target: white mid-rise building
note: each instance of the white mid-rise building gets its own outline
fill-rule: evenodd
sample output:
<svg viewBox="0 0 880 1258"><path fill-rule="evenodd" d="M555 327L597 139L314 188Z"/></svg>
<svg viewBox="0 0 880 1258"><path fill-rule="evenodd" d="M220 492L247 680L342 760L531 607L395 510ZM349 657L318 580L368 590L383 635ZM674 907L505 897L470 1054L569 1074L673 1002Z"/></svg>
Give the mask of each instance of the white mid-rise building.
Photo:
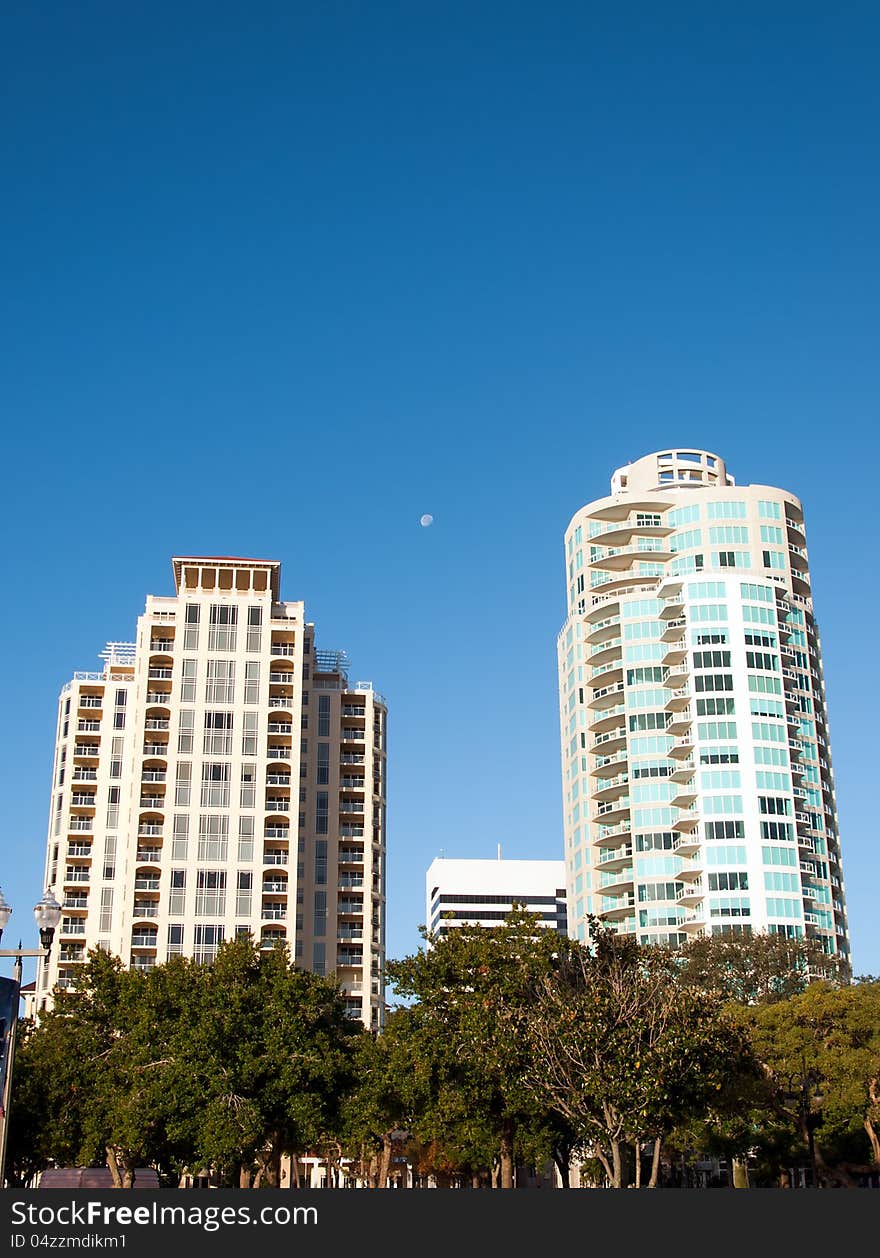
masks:
<svg viewBox="0 0 880 1258"><path fill-rule="evenodd" d="M264 948L286 939L297 965L321 974L337 973L351 1015L376 1028L384 1015L386 704L370 683L349 683L345 652L319 650L302 602L281 602L279 562L221 557L174 558L175 596L148 597L134 643L109 643L101 672L76 673L60 695L45 876L65 908L55 947L38 971L34 1003L44 1005L55 984L69 987L89 948L102 947L134 967L149 968L178 953L210 961L223 939L250 932Z"/></svg>
<svg viewBox="0 0 880 1258"><path fill-rule="evenodd" d="M501 925L516 905L540 917L542 926L567 935L567 918L564 861L505 859L435 859L426 872L426 922L430 933L439 938L457 928L474 925L489 927Z"/></svg>
<svg viewBox="0 0 880 1258"><path fill-rule="evenodd" d="M585 939L591 913L646 942L679 943L691 935L766 930L818 939L829 954L849 955L847 919L819 634L813 610L803 506L791 492L764 485L737 486L718 455L696 450L671 450L649 455L613 473L610 494L577 510L564 536L569 614L558 639L565 843L571 933Z"/></svg>

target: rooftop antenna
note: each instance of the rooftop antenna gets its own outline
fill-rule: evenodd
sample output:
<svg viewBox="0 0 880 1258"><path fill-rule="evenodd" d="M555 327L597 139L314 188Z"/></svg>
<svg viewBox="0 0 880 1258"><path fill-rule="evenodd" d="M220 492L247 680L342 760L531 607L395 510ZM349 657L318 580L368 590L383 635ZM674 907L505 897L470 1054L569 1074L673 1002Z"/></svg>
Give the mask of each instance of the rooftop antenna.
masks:
<svg viewBox="0 0 880 1258"><path fill-rule="evenodd" d="M497 846L497 858L500 862L502 859L502 846L500 842Z"/></svg>

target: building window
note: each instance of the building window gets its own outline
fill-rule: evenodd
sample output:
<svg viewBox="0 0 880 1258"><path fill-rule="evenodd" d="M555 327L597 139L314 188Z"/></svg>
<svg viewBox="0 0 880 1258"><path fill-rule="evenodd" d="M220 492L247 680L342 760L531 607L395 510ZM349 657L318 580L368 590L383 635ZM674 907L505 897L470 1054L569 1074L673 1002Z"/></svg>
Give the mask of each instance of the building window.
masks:
<svg viewBox="0 0 880 1258"><path fill-rule="evenodd" d="M330 750L329 743L317 743L317 752L316 781L318 785L325 785L329 783L330 758Z"/></svg>
<svg viewBox="0 0 880 1258"><path fill-rule="evenodd" d="M259 606L249 606L248 611L247 644L247 652L252 653L259 652L261 647L261 636L262 608Z"/></svg>
<svg viewBox="0 0 880 1258"><path fill-rule="evenodd" d="M180 698L182 703L191 703L196 701L196 681L197 661L193 659L183 659L182 664Z"/></svg>
<svg viewBox="0 0 880 1258"><path fill-rule="evenodd" d="M319 790L316 794L316 803L315 830L317 834L327 834L329 829L329 815L328 792Z"/></svg>
<svg viewBox="0 0 880 1258"><path fill-rule="evenodd" d="M167 958L169 959L175 955L181 955L183 951L184 928L182 923L169 923L168 927L167 942Z"/></svg>
<svg viewBox="0 0 880 1258"><path fill-rule="evenodd" d="M241 756L256 756L258 747L257 742L257 722L258 714L254 712L244 712L243 717L243 726Z"/></svg>
<svg viewBox="0 0 880 1258"><path fill-rule="evenodd" d="M230 766L228 762L209 762L202 765L201 807L220 807L224 808L229 806L229 788Z"/></svg>
<svg viewBox="0 0 880 1258"><path fill-rule="evenodd" d="M185 914L185 895L186 873L184 869L172 869L170 879L169 912L173 914L181 915Z"/></svg>
<svg viewBox="0 0 880 1258"><path fill-rule="evenodd" d="M173 821L172 854L172 859L184 861L187 859L189 820L188 814L175 814Z"/></svg>
<svg viewBox="0 0 880 1258"><path fill-rule="evenodd" d="M207 666L206 695L206 703L233 704L234 698L235 662L224 660L209 660Z"/></svg>
<svg viewBox="0 0 880 1258"><path fill-rule="evenodd" d="M327 913L327 893L324 891L315 891L314 896L314 907L313 934L316 936L322 936L326 934Z"/></svg>
<svg viewBox="0 0 880 1258"><path fill-rule="evenodd" d="M253 876L250 871L239 871L237 878L236 907L236 917L249 917L251 913L251 901Z"/></svg>
<svg viewBox="0 0 880 1258"><path fill-rule="evenodd" d="M326 963L326 944L322 942L315 942L313 945L313 960L312 969L315 974L321 976L325 975Z"/></svg>
<svg viewBox="0 0 880 1258"><path fill-rule="evenodd" d="M330 733L330 707L331 701L329 695L318 695L318 728L317 732L319 737L329 737Z"/></svg>
<svg viewBox="0 0 880 1258"><path fill-rule="evenodd" d="M224 931L222 926L216 925L196 925L194 935L194 952L193 959L198 963L207 963L213 961L224 938Z"/></svg>
<svg viewBox="0 0 880 1258"><path fill-rule="evenodd" d="M236 646L237 627L237 607L230 604L212 605L210 607L208 650L234 650Z"/></svg>
<svg viewBox="0 0 880 1258"><path fill-rule="evenodd" d="M175 801L175 806L186 806L190 805L191 789L191 761L179 761L176 768Z"/></svg>
<svg viewBox="0 0 880 1258"><path fill-rule="evenodd" d="M200 816L199 825L198 857L199 861L224 862L228 859L228 814L209 814Z"/></svg>
<svg viewBox="0 0 880 1258"><path fill-rule="evenodd" d="M198 650L200 610L199 604L188 604L185 609L184 650Z"/></svg>
<svg viewBox="0 0 880 1258"><path fill-rule="evenodd" d="M182 709L179 714L178 731L178 753L188 754L193 752L194 711L190 709ZM192 685L194 691L195 684L193 680Z"/></svg>
<svg viewBox="0 0 880 1258"><path fill-rule="evenodd" d="M252 764L246 763L241 765L240 808L253 808L255 804L256 780L256 767Z"/></svg>
<svg viewBox="0 0 880 1258"><path fill-rule="evenodd" d="M245 681L244 704L253 705L259 703L260 677L260 663L257 661L247 661L245 664Z"/></svg>
<svg viewBox="0 0 880 1258"><path fill-rule="evenodd" d="M225 902L226 872L221 870L199 870L197 874L195 911L197 916L222 917L225 913Z"/></svg>
<svg viewBox="0 0 880 1258"><path fill-rule="evenodd" d="M254 858L254 816L240 816L239 821L238 852L238 862L251 862Z"/></svg>
<svg viewBox="0 0 880 1258"><path fill-rule="evenodd" d="M316 840L315 847L314 880L316 884L326 884L327 880L327 864L328 844L327 840Z"/></svg>
<svg viewBox="0 0 880 1258"><path fill-rule="evenodd" d="M230 755L232 750L233 713L226 711L207 711L204 715L204 723L203 754L208 755Z"/></svg>

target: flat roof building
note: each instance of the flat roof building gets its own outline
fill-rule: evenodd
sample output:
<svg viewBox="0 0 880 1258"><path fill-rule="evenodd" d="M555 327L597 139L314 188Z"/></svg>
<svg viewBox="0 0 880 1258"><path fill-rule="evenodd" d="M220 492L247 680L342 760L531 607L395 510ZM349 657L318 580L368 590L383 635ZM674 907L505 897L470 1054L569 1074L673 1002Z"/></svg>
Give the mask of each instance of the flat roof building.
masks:
<svg viewBox="0 0 880 1258"><path fill-rule="evenodd" d="M65 910L50 958L39 965L34 1003L43 1006L56 983L67 988L90 948L102 947L138 969L148 969L178 953L210 962L224 939L250 932L264 949L284 939L297 965L321 974L337 973L351 1015L376 1028L384 1018L386 704L370 682L349 682L346 653L319 649L302 601L281 602L279 562L254 559L192 556L173 558L174 597L148 596L134 642L107 644L102 671L74 673L59 699L46 860L46 884L54 888Z"/></svg>
<svg viewBox="0 0 880 1258"><path fill-rule="evenodd" d="M426 872L426 923L431 934L441 937L454 928L476 925L489 927L501 925L516 904L539 916L544 927L567 934L567 920L564 861L504 859L435 859Z"/></svg>

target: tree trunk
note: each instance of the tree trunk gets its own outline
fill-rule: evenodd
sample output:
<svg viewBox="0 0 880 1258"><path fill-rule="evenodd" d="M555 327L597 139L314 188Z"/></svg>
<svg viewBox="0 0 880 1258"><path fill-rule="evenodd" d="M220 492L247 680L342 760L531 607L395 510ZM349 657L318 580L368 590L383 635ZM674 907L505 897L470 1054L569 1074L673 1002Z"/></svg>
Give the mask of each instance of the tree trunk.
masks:
<svg viewBox="0 0 880 1258"><path fill-rule="evenodd" d="M870 1118L866 1117L864 1123L864 1127L870 1141L872 1152L872 1161L880 1167L880 1140L878 1137L877 1132Z"/></svg>
<svg viewBox="0 0 880 1258"><path fill-rule="evenodd" d="M121 1189L123 1186L115 1149L108 1145L106 1148L106 1153L107 1165L110 1171L114 1189Z"/></svg>
<svg viewBox="0 0 880 1258"><path fill-rule="evenodd" d="M567 1150L565 1157L561 1150L554 1149L553 1154L553 1161L557 1168L561 1182L562 1189L570 1189L570 1155Z"/></svg>
<svg viewBox="0 0 880 1258"><path fill-rule="evenodd" d="M297 1190L301 1188L301 1175L298 1155L291 1155L291 1170L294 1186Z"/></svg>
<svg viewBox="0 0 880 1258"><path fill-rule="evenodd" d="M500 1167L498 1161L494 1161L491 1170L491 1186L493 1190L499 1187Z"/></svg>
<svg viewBox="0 0 880 1258"><path fill-rule="evenodd" d="M612 1188L620 1188L625 1186L623 1182L623 1163L621 1147L621 1142L616 1139L612 1139L611 1143L612 1159Z"/></svg>
<svg viewBox="0 0 880 1258"><path fill-rule="evenodd" d="M652 1189L658 1186L659 1171L662 1140L659 1136L654 1142L652 1158L651 1173L648 1187Z"/></svg>
<svg viewBox="0 0 880 1258"><path fill-rule="evenodd" d="M503 1189L512 1189L514 1185L513 1146L512 1132L508 1127L502 1131L500 1146L500 1155L501 1181L499 1186Z"/></svg>
<svg viewBox="0 0 880 1258"><path fill-rule="evenodd" d="M634 1185L636 1189L641 1189L641 1158L642 1150L640 1141L637 1139L634 1145L635 1169L635 1174Z"/></svg>
<svg viewBox="0 0 880 1258"><path fill-rule="evenodd" d="M239 1188L248 1190L251 1186L252 1174L252 1168L246 1164L242 1164L239 1170Z"/></svg>
<svg viewBox="0 0 880 1258"><path fill-rule="evenodd" d="M732 1187L735 1189L748 1189L750 1185L749 1175L747 1161L741 1158L732 1157Z"/></svg>
<svg viewBox="0 0 880 1258"><path fill-rule="evenodd" d="M393 1143L390 1134L384 1133L382 1139L382 1153L378 1176L378 1188L383 1189L388 1187L388 1178L393 1149Z"/></svg>

